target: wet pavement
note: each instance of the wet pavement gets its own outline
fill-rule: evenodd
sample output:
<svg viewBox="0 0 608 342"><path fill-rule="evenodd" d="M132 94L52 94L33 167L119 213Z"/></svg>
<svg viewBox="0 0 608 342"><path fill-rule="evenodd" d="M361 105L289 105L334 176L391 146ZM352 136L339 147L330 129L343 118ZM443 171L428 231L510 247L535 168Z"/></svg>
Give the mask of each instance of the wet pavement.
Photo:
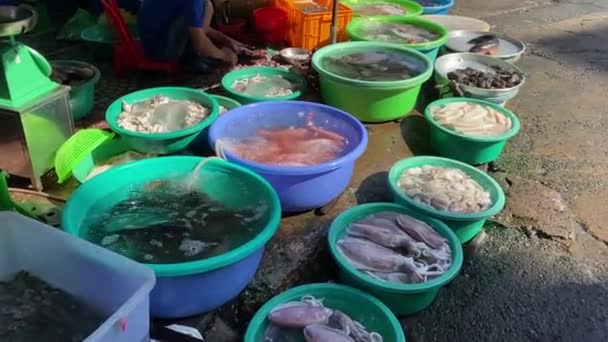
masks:
<svg viewBox="0 0 608 342"><path fill-rule="evenodd" d="M403 318L403 324L411 341L608 341L608 209L608 134L607 129L608 109L605 91L608 85L608 1L507 1L457 0L453 13L485 19L498 31L527 42L528 49L520 65L529 76L519 96L508 104L522 122L522 132L509 143L500 159L488 167L489 172L502 184L508 197L506 210L487 224L488 237L478 249L468 251L461 275L440 293L438 300L425 311L412 317ZM370 141L367 151L359 161L350 186L334 207L325 215L319 216L312 212L284 218L278 233L269 244L261 267L252 283L239 298L216 314L193 318L186 321L209 333L206 341L226 341L238 339L231 330L241 330L256 309L274 295L296 284L332 279L333 265L327 254L325 240L328 223L340 211L357 203L391 200L386 181L386 171L395 161L412 155L431 154L427 143L428 125L417 112L400 121L369 126ZM167 81L115 80L106 67L98 93L100 97L96 112L86 125L97 124L110 100L143 85L161 84ZM173 82L199 87L214 83L208 78L187 77ZM65 194L76 183L66 188L49 190ZM60 54L78 56L77 49Z"/></svg>

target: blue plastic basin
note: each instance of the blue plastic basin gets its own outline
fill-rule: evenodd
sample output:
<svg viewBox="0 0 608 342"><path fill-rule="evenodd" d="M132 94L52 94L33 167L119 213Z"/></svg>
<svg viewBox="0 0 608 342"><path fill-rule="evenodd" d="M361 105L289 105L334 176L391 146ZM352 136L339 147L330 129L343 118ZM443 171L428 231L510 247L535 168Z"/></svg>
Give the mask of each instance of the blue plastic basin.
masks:
<svg viewBox="0 0 608 342"><path fill-rule="evenodd" d="M431 6L427 7L423 6L423 14L425 15L429 14L438 15L447 15L449 11L453 6L454 4L454 0L435 0L436 3L441 4L438 6Z"/></svg>
<svg viewBox="0 0 608 342"><path fill-rule="evenodd" d="M259 163L243 159L228 151L224 151L227 160L243 166L257 173L267 180L277 192L284 212L300 212L320 207L332 201L346 189L352 176L355 162L363 153L367 146L368 138L366 129L356 118L345 112L323 104L301 101L274 101L250 104L232 109L229 115L223 115L216 120L209 130L210 145L214 146L219 138L236 138L253 136L258 129L266 129L296 127L304 127L308 113L314 113L314 121L315 125L342 135L347 139L347 145L339 158L322 164L304 167L284 167Z"/></svg>

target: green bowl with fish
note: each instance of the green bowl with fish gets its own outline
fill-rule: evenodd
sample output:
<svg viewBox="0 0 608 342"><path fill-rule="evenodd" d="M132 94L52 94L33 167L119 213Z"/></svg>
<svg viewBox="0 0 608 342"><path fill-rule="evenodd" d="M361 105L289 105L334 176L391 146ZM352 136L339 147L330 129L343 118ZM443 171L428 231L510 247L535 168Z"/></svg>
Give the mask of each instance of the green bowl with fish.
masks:
<svg viewBox="0 0 608 342"><path fill-rule="evenodd" d="M355 206L346 210L336 217L330 227L328 238L330 252L339 267L339 274L341 282L360 289L371 294L382 301L397 315L409 315L425 309L434 301L441 287L445 286L457 276L462 266L463 260L463 249L457 236L448 226L439 220L424 214L414 209L391 203L369 203ZM407 215L424 222L431 226L438 234L445 238L452 252L452 263L449 269L437 278L421 283L408 284L387 282L376 278L357 270L342 254L337 247L337 243L351 223L383 211L389 211Z"/></svg>
<svg viewBox="0 0 608 342"><path fill-rule="evenodd" d="M490 217L499 213L504 208L506 199L503 191L499 184L490 176L486 173L472 166L452 159L430 156L420 156L403 159L395 163L389 171L388 178L389 185L395 202L441 221L454 231L461 243L469 242L473 238L482 231L485 221ZM463 213L438 210L428 205L423 204L416 201L404 193L398 185L398 181L403 172L411 168L421 167L427 165L438 167L459 169L469 176L481 186L485 191L489 192L492 206L486 210L473 213Z"/></svg>
<svg viewBox="0 0 608 342"><path fill-rule="evenodd" d="M266 101L297 100L303 94L306 88L306 81L301 75L282 68L274 67L257 67L248 67L232 71L228 73L222 78L221 83L222 87L226 91L235 99L242 104ZM292 93L280 96L267 96L259 95L268 89L259 89L253 90L253 93L249 94L234 89L235 82L241 81L252 78L258 76L266 78L272 78L277 77L286 81L285 86L291 87Z"/></svg>
<svg viewBox="0 0 608 342"><path fill-rule="evenodd" d="M385 16L380 17L362 18L355 18L348 24L346 29L349 39L355 41L381 41L399 44L416 50L426 55L433 63L438 54L440 48L447 42L449 32L447 28L442 25L435 22L417 17ZM374 36L371 38L367 32L372 29L371 27L381 30L384 25L390 32L394 32L394 27L390 30L391 27L396 25L409 25L415 29L420 29L421 33L402 33L406 36L399 36L395 33L391 36L385 33L380 37ZM419 36L419 40L425 40L418 42L407 42L409 36Z"/></svg>
<svg viewBox="0 0 608 342"><path fill-rule="evenodd" d="M216 120L219 115L219 106L217 100L211 95L197 89L182 87L157 87L136 91L121 97L113 102L106 111L106 121L111 129L121 137L130 149L141 153L162 154L168 154L180 151L188 147L199 135L207 133L207 128ZM133 105L135 103L151 99L156 96L165 96L173 100L186 100L199 104L211 111L203 120L189 127L171 132L159 133L145 133L128 130L122 127L118 123L118 119L123 111L123 104Z"/></svg>
<svg viewBox="0 0 608 342"><path fill-rule="evenodd" d="M326 283L300 285L277 295L264 304L257 312L248 325L244 338L244 342L254 342L265 341L265 334L270 324L268 317L269 313L278 306L289 302L298 301L305 296L312 296L322 300L323 305L329 308L341 311L360 323L370 331L376 332L383 337L383 341L398 342L406 342L404 331L398 320L388 307L379 300L369 294L353 288L338 284ZM305 341L303 334L292 339L286 338L282 339L278 338L272 341Z"/></svg>
<svg viewBox="0 0 608 342"><path fill-rule="evenodd" d="M232 109L241 106L241 103L231 98L224 96L216 95L212 95L216 100L217 101L219 106L220 106L220 115ZM223 113L222 110L225 109Z"/></svg>
<svg viewBox="0 0 608 342"><path fill-rule="evenodd" d="M516 135L520 129L520 123L518 117L511 111L503 107L491 102L478 99L468 98L446 98L435 101L428 105L425 111L425 116L430 125L430 145L439 155L473 165L478 165L495 161L501 154L508 140ZM471 103L490 108L510 119L511 123L511 128L507 131L501 134L492 136L477 136L464 134L444 126L435 120L432 113L433 108L444 106L448 104L462 102Z"/></svg>
<svg viewBox="0 0 608 342"><path fill-rule="evenodd" d="M412 17L421 15L424 10L423 6L414 1L406 0L342 0L342 3L352 9L354 17L365 17L376 16L397 15L403 17ZM388 14L366 12L364 6L367 6L380 3L399 7L406 12L404 13L394 13Z"/></svg>
<svg viewBox="0 0 608 342"><path fill-rule="evenodd" d="M429 58L416 50L395 44L379 42L344 42L323 47L314 54L312 60L313 67L319 74L321 96L325 103L348 112L364 122L383 122L395 120L407 115L415 106L422 84L432 76L433 64Z"/></svg>

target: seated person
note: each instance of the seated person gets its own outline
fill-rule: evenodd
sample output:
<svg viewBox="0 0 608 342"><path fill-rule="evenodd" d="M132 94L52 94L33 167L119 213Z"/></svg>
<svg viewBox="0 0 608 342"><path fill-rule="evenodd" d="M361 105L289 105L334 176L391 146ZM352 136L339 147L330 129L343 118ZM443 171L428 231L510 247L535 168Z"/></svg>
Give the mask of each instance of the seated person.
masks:
<svg viewBox="0 0 608 342"><path fill-rule="evenodd" d="M213 15L213 7L210 0L144 0L138 12L138 26L141 43L148 58L161 61L181 60L186 68L192 71L210 72L223 62L233 64L237 62L235 42L222 33L210 27L211 20Z"/></svg>

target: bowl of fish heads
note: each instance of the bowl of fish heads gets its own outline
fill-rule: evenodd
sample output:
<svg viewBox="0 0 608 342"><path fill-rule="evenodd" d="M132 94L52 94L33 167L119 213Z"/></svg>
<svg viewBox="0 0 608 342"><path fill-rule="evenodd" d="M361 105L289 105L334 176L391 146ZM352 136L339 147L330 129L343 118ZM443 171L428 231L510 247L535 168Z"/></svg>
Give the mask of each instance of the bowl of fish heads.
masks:
<svg viewBox="0 0 608 342"><path fill-rule="evenodd" d="M280 219L280 205L277 196L268 183L258 175L237 165L215 158L205 158L190 156L166 156L137 161L114 167L92 178L78 187L67 202L62 214L62 230L144 264L154 271L157 280L150 296L150 313L152 317L171 319L191 316L213 310L237 296L251 281L260 264L265 246L277 230Z"/></svg>
<svg viewBox="0 0 608 342"><path fill-rule="evenodd" d="M368 141L367 131L361 122L351 115L339 109L322 104L303 101L265 101L237 107L219 118L211 127L209 133L209 145L215 148L216 154L233 163L244 166L265 178L279 195L283 212L302 212L323 206L334 200L347 188L353 173L355 162L365 151ZM317 132L326 138L319 139L316 133L309 135L311 131ZM303 130L306 136L300 136Z"/></svg>
<svg viewBox="0 0 608 342"><path fill-rule="evenodd" d="M364 341L405 342L405 336L400 324L394 314L380 301L369 294L353 288L338 284L326 283L318 283L299 286L288 290L272 298L258 310L248 326L244 338L245 342L273 341L292 342L317 341ZM367 338L368 334L354 335L363 329L374 334L374 339Z"/></svg>
<svg viewBox="0 0 608 342"><path fill-rule="evenodd" d="M394 203L367 203L350 208L338 215L331 224L328 236L328 242L331 255L338 265L340 281L346 284L360 289L371 294L382 301L397 315L406 315L421 311L433 302L437 295L440 288L452 281L459 274L463 260L463 253L461 244L456 235L442 222L417 211ZM352 253L362 253L359 262L363 260L372 260L376 257L380 260L402 260L406 262L409 257L405 256L406 247L393 243L402 237L403 231L398 231L384 236L388 241L381 241L376 233L380 231L389 231L389 227L384 224L391 224L385 220L387 213L394 215L403 215L413 221L433 230L432 234L448 246L451 253L451 262L448 268L440 275L423 281L405 277L404 273L408 272L405 264L395 265L395 269L389 274L387 270L379 270L375 272L373 268L379 265L357 265L357 261L350 261L349 257L356 259L357 255L349 255L343 254L341 245L345 238L354 238L353 243L361 243L369 248L353 248ZM367 236L361 231L353 230L358 228L355 224L369 228L371 235ZM375 274L387 274L395 278L391 280L381 279ZM380 217L380 221L372 221L376 215ZM379 255L385 252L389 254Z"/></svg>
<svg viewBox="0 0 608 342"><path fill-rule="evenodd" d="M520 131L520 123L518 117L511 111L494 103L482 100L470 98L461 98L455 97L436 100L427 106L424 113L427 121L430 125L430 144L433 150L443 157L449 158L473 165L479 165L495 161L501 154L508 140L514 137ZM434 116L435 110L448 110L447 106L453 104L466 104L475 106L470 113L477 116L482 108L486 111L486 120L475 124L475 120L462 122L462 126L471 129L460 129L458 121L450 127L439 122ZM490 132L484 132L484 126L490 125L489 129L494 129L493 123L505 123L505 127L501 127L504 131L497 130L494 134ZM445 114L449 116L458 115L462 108L456 108ZM502 116L497 120L496 116ZM463 116L468 115L464 112Z"/></svg>
<svg viewBox="0 0 608 342"><path fill-rule="evenodd" d="M504 60L511 63L515 63L519 61L526 49L525 44L518 40L507 36L492 32L488 32L461 30L450 31L445 47L449 53L458 53L469 52L486 55Z"/></svg>
<svg viewBox="0 0 608 342"><path fill-rule="evenodd" d="M521 87L525 82L525 76L521 69L509 62L489 56L472 53L454 53L441 56L435 61L435 79L440 89L443 98L455 95L476 98L496 103L503 104L517 95ZM499 86L492 85L492 79L500 75Z"/></svg>
<svg viewBox="0 0 608 342"><path fill-rule="evenodd" d="M395 163L389 170L388 179L389 185L394 198L394 202L417 211L423 214L440 220L455 232L462 243L467 242L477 235L483 229L483 225L488 218L501 212L505 204L505 196L504 192L498 183L490 176L486 173L470 165L451 159L441 157L429 156L420 156L403 159ZM481 211L465 213L461 212L453 212L445 210L437 210L433 206L421 203L406 194L399 185L399 181L402 175L408 170L414 168L419 168L424 166L428 166L459 170L468 176L478 184L481 188L489 193L489 198L492 204L486 209Z"/></svg>
<svg viewBox="0 0 608 342"><path fill-rule="evenodd" d="M208 128L219 116L219 108L218 101L211 95L197 89L182 87L159 87L136 91L123 96L116 100L107 108L105 118L111 130L118 134L129 148L140 153L167 154L178 152L188 147L201 134L206 136ZM198 106L208 113L201 119L192 125L174 130L163 132L145 132L128 129L120 125L120 117L130 110L140 116L148 115L144 112L150 111L154 114L158 112L158 118L171 121L174 117L181 127L184 114L184 105L187 109L192 105ZM169 113L170 110L161 109L162 105L153 110L149 102L158 97L166 98L176 104L175 108L179 112ZM148 125L140 124L143 129Z"/></svg>

